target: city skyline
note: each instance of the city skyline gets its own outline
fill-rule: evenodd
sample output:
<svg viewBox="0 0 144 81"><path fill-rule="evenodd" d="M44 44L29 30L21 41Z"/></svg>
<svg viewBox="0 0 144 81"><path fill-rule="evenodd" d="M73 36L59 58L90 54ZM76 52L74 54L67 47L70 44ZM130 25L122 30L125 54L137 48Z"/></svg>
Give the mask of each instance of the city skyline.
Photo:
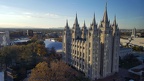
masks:
<svg viewBox="0 0 144 81"><path fill-rule="evenodd" d="M73 25L76 13L77 13L78 17L78 20L81 28L83 25L84 19L87 27L89 27L93 18L93 14L95 13L96 18L96 22L99 26L99 24L102 19L104 12L106 1L107 3L108 16L111 24L112 22L113 24L114 17L116 14L118 24L120 29L133 29L134 27L140 29L142 29L144 25L144 21L143 23L144 17L144 10L142 9L144 6L144 1L142 0L128 0L124 1L120 0L101 0L103 1L97 0L93 0L89 1L83 0L85 1L79 0L80 1L74 0L60 0L62 1L54 0L42 0L44 1L36 0L25 0L21 1L17 0L10 0L12 1L6 0L1 0L0 3L0 27L17 27L22 28L26 27L43 28L62 27L64 27L67 19L68 19L70 28Z"/></svg>

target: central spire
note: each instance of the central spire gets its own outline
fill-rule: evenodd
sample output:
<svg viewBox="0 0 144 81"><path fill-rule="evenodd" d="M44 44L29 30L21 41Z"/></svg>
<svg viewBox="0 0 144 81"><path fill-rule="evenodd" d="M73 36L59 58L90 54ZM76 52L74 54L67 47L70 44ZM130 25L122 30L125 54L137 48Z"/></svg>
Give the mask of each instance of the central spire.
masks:
<svg viewBox="0 0 144 81"><path fill-rule="evenodd" d="M78 25L77 13L76 14L75 23L73 24Z"/></svg>
<svg viewBox="0 0 144 81"><path fill-rule="evenodd" d="M108 18L107 11L107 4L106 2L105 10L104 14L103 19L104 22L108 22Z"/></svg>
<svg viewBox="0 0 144 81"><path fill-rule="evenodd" d="M92 23L94 25L96 25L95 14L94 12L94 17Z"/></svg>

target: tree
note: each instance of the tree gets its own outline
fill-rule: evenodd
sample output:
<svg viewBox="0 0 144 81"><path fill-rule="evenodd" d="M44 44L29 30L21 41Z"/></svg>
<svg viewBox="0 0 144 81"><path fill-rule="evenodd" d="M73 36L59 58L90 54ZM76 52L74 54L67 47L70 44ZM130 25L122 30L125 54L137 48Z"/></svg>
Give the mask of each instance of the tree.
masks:
<svg viewBox="0 0 144 81"><path fill-rule="evenodd" d="M34 42L36 43L36 48L37 46L36 51L39 56L43 56L47 54L47 48L46 50L45 45L43 41L38 41Z"/></svg>
<svg viewBox="0 0 144 81"><path fill-rule="evenodd" d="M1 58L6 66L6 67L12 63L12 58L16 57L15 56L15 54L11 54L12 51L14 51L10 48L12 47L3 47L3 49L2 47L0 51L1 53Z"/></svg>
<svg viewBox="0 0 144 81"><path fill-rule="evenodd" d="M36 66L32 71L31 75L30 76L29 81L75 81L79 79L80 79L78 75L80 74L69 66L64 63L65 62L59 61L54 61L50 63L50 64L49 66L46 62L42 62L37 65Z"/></svg>
<svg viewBox="0 0 144 81"><path fill-rule="evenodd" d="M33 69L29 79L29 81L51 81L49 80L50 76L50 70L51 72L50 68L49 68L47 63L45 62L39 62L41 63L37 64L35 68Z"/></svg>
<svg viewBox="0 0 144 81"><path fill-rule="evenodd" d="M60 38L56 38L54 39L60 42L62 42L62 37L58 37Z"/></svg>
<svg viewBox="0 0 144 81"><path fill-rule="evenodd" d="M71 68L63 62L61 61L56 61L58 62L53 61L52 63L51 61L51 66L50 66L52 70L51 76L52 74L52 80L55 81L68 81L68 78L71 77L71 71L70 73L71 69Z"/></svg>
<svg viewBox="0 0 144 81"><path fill-rule="evenodd" d="M34 35L31 39L32 42L36 42L38 40L38 36L36 35Z"/></svg>
<svg viewBox="0 0 144 81"><path fill-rule="evenodd" d="M0 49L0 61L1 65L4 64L7 66L8 64L8 66L13 64L14 63L19 63L23 65L25 61L26 64L28 62L26 61L31 61L33 57L34 59L35 57L34 56L36 48L36 44L35 43L31 43L27 45L19 45L7 46Z"/></svg>
<svg viewBox="0 0 144 81"><path fill-rule="evenodd" d="M37 53L39 56L43 56L47 54L47 51L44 45L38 44L37 47Z"/></svg>
<svg viewBox="0 0 144 81"><path fill-rule="evenodd" d="M143 47L141 46L134 46L131 48L135 51L143 51Z"/></svg>

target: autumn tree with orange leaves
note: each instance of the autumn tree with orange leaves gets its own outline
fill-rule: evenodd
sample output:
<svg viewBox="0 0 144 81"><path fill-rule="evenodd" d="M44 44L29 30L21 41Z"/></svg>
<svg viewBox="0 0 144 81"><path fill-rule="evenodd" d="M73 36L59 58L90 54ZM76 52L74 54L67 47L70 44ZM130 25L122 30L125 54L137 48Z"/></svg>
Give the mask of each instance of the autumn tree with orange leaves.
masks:
<svg viewBox="0 0 144 81"><path fill-rule="evenodd" d="M45 62L42 62L36 65L37 66L33 69L31 74L29 78L29 81L90 81L86 78L83 77L85 76L83 76L78 72L74 69L69 66L63 62L61 61L52 61L49 65Z"/></svg>

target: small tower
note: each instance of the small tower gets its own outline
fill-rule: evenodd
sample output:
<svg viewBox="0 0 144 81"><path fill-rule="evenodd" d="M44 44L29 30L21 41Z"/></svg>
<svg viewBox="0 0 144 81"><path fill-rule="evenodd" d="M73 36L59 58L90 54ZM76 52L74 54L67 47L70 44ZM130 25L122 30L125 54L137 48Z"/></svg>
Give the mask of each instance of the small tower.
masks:
<svg viewBox="0 0 144 81"><path fill-rule="evenodd" d="M70 63L71 62L70 58L71 60L71 45L70 47L71 43L71 33L70 29L68 25L68 21L67 19L66 25L64 29L63 38L63 51L64 53L63 58L66 63Z"/></svg>
<svg viewBox="0 0 144 81"><path fill-rule="evenodd" d="M92 61L92 68L93 66L92 70L92 74L95 74L93 75L92 76L93 81L95 79L99 79L100 77L100 73L99 75L100 71L100 56L101 50L100 52L101 48L100 39L99 34L99 30L96 23L95 15L94 13L94 17L91 25L92 29L92 37L93 35L92 44L93 47L91 48L93 49L92 54L92 58L93 56Z"/></svg>
<svg viewBox="0 0 144 81"><path fill-rule="evenodd" d="M97 26L95 18L95 14L94 12L94 17L92 22L91 27L93 31L97 30Z"/></svg>
<svg viewBox="0 0 144 81"><path fill-rule="evenodd" d="M116 17L115 15L114 20L112 26L113 32L113 36L114 36L118 28L118 26L116 22Z"/></svg>
<svg viewBox="0 0 144 81"><path fill-rule="evenodd" d="M81 38L85 40L86 40L87 30L87 28L85 24L85 20L84 22L84 26L83 24L82 31Z"/></svg>
<svg viewBox="0 0 144 81"><path fill-rule="evenodd" d="M78 23L77 14L76 15L75 22L74 22L72 30L72 39L79 39L81 37L81 33L80 28Z"/></svg>
<svg viewBox="0 0 144 81"><path fill-rule="evenodd" d="M119 46L120 42L120 37L119 30L118 26L116 22L116 15L114 18L114 21L112 25L113 33L113 41L112 45L113 43L112 48L112 70L111 68L112 73L118 72L119 68L119 59L118 61L119 57L119 48L120 50Z"/></svg>

